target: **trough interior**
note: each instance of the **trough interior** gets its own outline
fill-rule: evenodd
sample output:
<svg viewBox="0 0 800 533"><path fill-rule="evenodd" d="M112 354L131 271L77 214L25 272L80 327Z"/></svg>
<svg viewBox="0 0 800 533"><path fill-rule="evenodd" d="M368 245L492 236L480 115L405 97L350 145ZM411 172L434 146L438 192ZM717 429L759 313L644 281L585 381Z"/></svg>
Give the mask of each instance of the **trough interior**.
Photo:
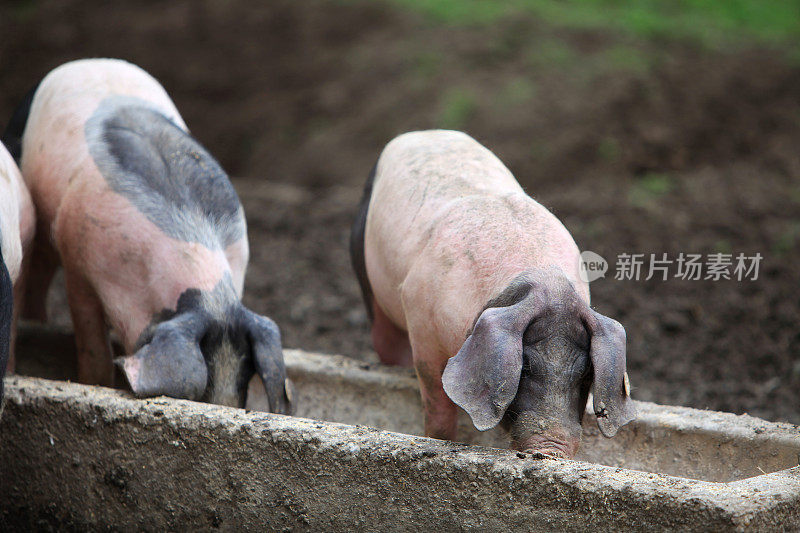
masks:
<svg viewBox="0 0 800 533"><path fill-rule="evenodd" d="M587 412L584 418L581 447L576 459L610 466L715 482L729 482L795 467L800 463L800 427L789 424L773 423L747 416L637 402L640 414L638 420L622 428L614 438L608 439L600 434L593 415ZM295 350L286 350L287 369L296 389L297 416L346 424L370 426L413 435L423 435L422 411L416 379L412 370L365 363L344 357L303 353ZM71 333L40 326L26 325L19 329L17 369L19 374L53 379L76 380L74 343ZM459 440L471 444L506 448L508 437L499 429L479 432L473 428L467 415L461 411L459 423ZM251 383L247 408L260 411L264 405L263 386L255 378Z"/></svg>

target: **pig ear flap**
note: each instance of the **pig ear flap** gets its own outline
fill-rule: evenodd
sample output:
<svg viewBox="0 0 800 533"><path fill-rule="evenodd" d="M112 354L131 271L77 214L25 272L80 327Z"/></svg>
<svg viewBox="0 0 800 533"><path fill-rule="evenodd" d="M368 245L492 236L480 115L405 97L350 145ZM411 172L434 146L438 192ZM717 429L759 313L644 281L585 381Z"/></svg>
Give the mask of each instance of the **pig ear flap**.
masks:
<svg viewBox="0 0 800 533"><path fill-rule="evenodd" d="M622 325L616 321L590 310L586 325L591 337L590 343L590 356L594 369L593 406L599 427L604 436L613 437L618 429L636 418L636 409L630 397L630 387L626 370L626 334Z"/></svg>
<svg viewBox="0 0 800 533"><path fill-rule="evenodd" d="M481 314L472 332L456 355L449 359L442 376L444 390L451 400L467 412L478 430L483 431L493 428L499 423L517 393L523 362L523 335L528 326L542 311L542 299L531 289L525 298L517 304L506 307L489 307Z"/></svg>
<svg viewBox="0 0 800 533"><path fill-rule="evenodd" d="M207 384L207 367L199 345L199 337L202 333L198 318L190 315L181 315L171 320L163 322L146 334L149 340L133 355L118 358L114 361L122 368L134 393L141 398L161 395L198 401L204 394Z"/></svg>
<svg viewBox="0 0 800 533"><path fill-rule="evenodd" d="M248 334L252 350L254 366L256 371L263 381L271 412L290 415L294 412L293 397L293 386L286 373L279 329L275 322L268 318L254 313L245 309L243 321Z"/></svg>

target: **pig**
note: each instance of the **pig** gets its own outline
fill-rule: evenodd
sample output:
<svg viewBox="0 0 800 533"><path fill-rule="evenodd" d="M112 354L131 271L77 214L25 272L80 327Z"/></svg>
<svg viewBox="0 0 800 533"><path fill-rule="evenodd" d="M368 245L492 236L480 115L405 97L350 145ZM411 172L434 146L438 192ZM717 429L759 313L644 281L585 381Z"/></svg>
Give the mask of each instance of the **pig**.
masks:
<svg viewBox="0 0 800 533"><path fill-rule="evenodd" d="M31 199L12 154L0 142L0 412L2 408L4 394L3 375L14 372L14 340L19 307L14 305L24 284L23 266L29 253L35 227L33 206Z"/></svg>
<svg viewBox="0 0 800 533"><path fill-rule="evenodd" d="M241 299L249 251L244 213L234 188L220 165L192 136L163 87L143 69L119 59L85 59L67 63L51 71L36 88L21 129L21 169L39 215L39 235L31 261L31 288L26 297L26 312L43 317L45 292L59 263L63 266L68 301L75 332L79 381L91 384L112 385L115 362L122 370L133 392L140 397L163 395L237 407L244 406L248 381L256 372L263 382L272 412L288 414L292 412L291 385L286 375L279 330L274 322L243 307ZM118 337L126 355L113 360L109 339L109 329Z"/></svg>
<svg viewBox="0 0 800 533"><path fill-rule="evenodd" d="M512 174L494 154L463 132L437 130L406 133L392 140L384 149L368 179L351 235L351 256L372 325L372 341L382 363L414 366L420 383L426 436L451 440L456 438L457 405L467 412L478 431L500 426L510 431L512 449L572 459L580 442L582 417L593 384L593 407L601 432L608 438L636 416L626 372L626 335L622 325L590 309L589 286L579 275L579 249L567 230L552 213L526 195Z"/></svg>

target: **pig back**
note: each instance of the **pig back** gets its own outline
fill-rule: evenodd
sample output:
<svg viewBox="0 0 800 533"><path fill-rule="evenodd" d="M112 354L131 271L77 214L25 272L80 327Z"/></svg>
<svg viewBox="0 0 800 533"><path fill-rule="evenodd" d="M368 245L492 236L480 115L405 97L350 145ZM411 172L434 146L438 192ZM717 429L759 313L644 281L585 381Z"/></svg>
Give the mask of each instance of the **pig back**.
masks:
<svg viewBox="0 0 800 533"><path fill-rule="evenodd" d="M569 233L553 214L527 195L510 172L495 155L462 132L430 131L403 135L391 142L380 156L366 227L365 250L367 270L376 298L393 321L403 327L407 327L410 312L437 317L443 328L462 333L486 303L522 272L556 266L578 285L578 249ZM579 291L588 295L588 288L580 287Z"/></svg>
<svg viewBox="0 0 800 533"><path fill-rule="evenodd" d="M524 194L509 170L488 150L464 133L444 130L433 130L408 133L397 137L386 146L378 161L365 231L365 256L368 276L379 300L383 303L387 299L379 296L383 286L398 288L430 239L433 225L452 204L464 198L513 193Z"/></svg>
<svg viewBox="0 0 800 533"><path fill-rule="evenodd" d="M92 164L84 132L85 125L103 101L111 97L134 97L161 113L180 128L186 131L186 126L164 89L151 75L135 65L117 59L86 59L67 63L53 70L44 78L35 91L22 138L20 167L41 218L47 228L52 223L68 185L77 176L84 180L89 178L86 171Z"/></svg>
<svg viewBox="0 0 800 533"><path fill-rule="evenodd" d="M111 60L87 60L64 65L46 77L35 93L22 144L23 171L42 215L42 228L52 237L66 270L86 278L101 299L111 325L122 335L125 344L131 346L154 312L175 307L178 296L188 289L211 290L229 273L234 281L235 297L239 297L248 254L243 211L236 192L220 165L188 132L165 92L152 77L130 64ZM80 74L87 74L82 85Z"/></svg>

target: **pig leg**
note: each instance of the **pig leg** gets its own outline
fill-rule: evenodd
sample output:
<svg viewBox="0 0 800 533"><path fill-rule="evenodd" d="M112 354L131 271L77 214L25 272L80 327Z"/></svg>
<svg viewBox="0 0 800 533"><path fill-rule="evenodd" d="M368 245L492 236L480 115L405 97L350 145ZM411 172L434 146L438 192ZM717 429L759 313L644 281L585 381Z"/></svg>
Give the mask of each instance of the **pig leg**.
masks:
<svg viewBox="0 0 800 533"><path fill-rule="evenodd" d="M47 319L46 306L46 300L49 289L59 263L57 254L50 243L46 241L44 235L49 235L48 231L37 231L32 248L28 268L23 268L23 274L27 277L19 294L20 298L16 300L16 304L22 311L22 317L45 323Z"/></svg>
<svg viewBox="0 0 800 533"><path fill-rule="evenodd" d="M371 334L373 345L382 363L389 365L393 365L410 367L413 363L411 346L409 342L407 333L394 325L381 309L373 297L372 302L373 320Z"/></svg>
<svg viewBox="0 0 800 533"><path fill-rule="evenodd" d="M447 440L455 440L457 428L457 408L444 391L442 383L442 374L447 361L446 357L435 354L430 357L426 355L421 356L419 351L414 349L414 363L420 385L424 416L425 435L432 438Z"/></svg>
<svg viewBox="0 0 800 533"><path fill-rule="evenodd" d="M101 302L91 285L81 276L70 272L65 269L65 281L68 300L74 329L78 359L78 379L81 383L108 386L112 386L114 372L111 345L109 340L103 307Z"/></svg>
<svg viewBox="0 0 800 533"><path fill-rule="evenodd" d="M31 259L29 254L24 254L22 262L19 276L13 288L13 292L14 304L12 318L12 326L10 340L9 358L6 371L7 375L13 374L15 370L15 350L19 318L21 313L22 303L24 300L26 283L29 275L29 270Z"/></svg>

